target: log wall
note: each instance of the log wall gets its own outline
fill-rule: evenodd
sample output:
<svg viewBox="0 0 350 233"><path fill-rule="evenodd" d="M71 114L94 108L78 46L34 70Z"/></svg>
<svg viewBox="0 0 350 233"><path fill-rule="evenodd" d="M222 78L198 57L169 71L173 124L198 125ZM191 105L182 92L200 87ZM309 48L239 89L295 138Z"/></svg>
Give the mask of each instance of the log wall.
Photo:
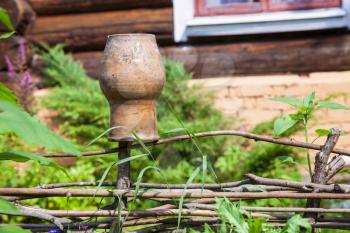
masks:
<svg viewBox="0 0 350 233"><path fill-rule="evenodd" d="M158 43L162 45L174 43L172 37L173 33L172 14L171 8L161 8L157 9L136 9L117 11L110 11L89 13L46 16L39 16L34 25L28 37L34 41L44 41L50 44L62 43L66 44L67 48L72 51L76 51L103 50L106 40L107 34L132 33L147 33L156 34Z"/></svg>
<svg viewBox="0 0 350 233"><path fill-rule="evenodd" d="M187 45L167 46L160 48L163 55L179 62L184 62L188 71L192 72L195 78L200 78L226 76L266 74L291 73L308 73L312 71L346 70L350 69L350 34L338 35L327 35L311 36L307 38L301 38L267 41L244 42L203 45ZM82 61L88 73L94 77L98 77L99 69L98 65L95 61L101 58L103 52L97 51L95 52L89 52L75 53L74 56Z"/></svg>
<svg viewBox="0 0 350 233"><path fill-rule="evenodd" d="M51 15L75 13L90 12L102 11L119 10L127 9L144 8L151 8L172 7L172 0L28 0L34 10L38 15Z"/></svg>
<svg viewBox="0 0 350 233"><path fill-rule="evenodd" d="M155 33L163 54L168 57L184 63L196 78L241 75L288 73L305 73L317 71L345 70L350 69L350 33L339 31L319 32L286 34L250 36L242 38L196 38L185 44L176 44L173 39L172 0L149 0L145 1L133 0L3 0L5 1L27 1L38 17L26 33L26 37L35 43L43 41L53 45L57 43L64 43L68 51L73 52L75 57L81 59L89 73L95 77L99 76L97 65L108 34L127 33ZM0 58L0 69L5 68ZM6 54L1 49L7 46L0 46L1 53Z"/></svg>

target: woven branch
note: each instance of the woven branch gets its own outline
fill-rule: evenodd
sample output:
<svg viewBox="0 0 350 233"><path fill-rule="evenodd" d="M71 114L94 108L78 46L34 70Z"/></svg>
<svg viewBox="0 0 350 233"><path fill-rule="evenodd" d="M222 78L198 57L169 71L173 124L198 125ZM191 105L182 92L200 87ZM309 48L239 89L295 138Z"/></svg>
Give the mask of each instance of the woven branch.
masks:
<svg viewBox="0 0 350 233"><path fill-rule="evenodd" d="M296 147L308 149L316 150L320 151L322 149L322 145L313 144L296 141L292 140L278 139L268 136L260 135L238 131L232 130L223 130L219 131L212 131L196 133L193 135L198 138L206 137L221 136L238 136L257 141L262 141L277 144ZM172 143L180 141L189 140L193 138L193 136L185 135L179 135L181 136L176 136L163 139L153 143L147 143L146 146L152 146L165 144ZM124 148L111 148L97 151L92 151L82 152L82 156L90 156L107 154L119 152ZM55 153L51 154L43 155L43 156L52 158L57 157L76 157L75 155L64 153ZM338 154L350 156L350 151L345 150L341 149L333 149L332 152ZM128 145L128 149L142 148L143 147L139 144Z"/></svg>

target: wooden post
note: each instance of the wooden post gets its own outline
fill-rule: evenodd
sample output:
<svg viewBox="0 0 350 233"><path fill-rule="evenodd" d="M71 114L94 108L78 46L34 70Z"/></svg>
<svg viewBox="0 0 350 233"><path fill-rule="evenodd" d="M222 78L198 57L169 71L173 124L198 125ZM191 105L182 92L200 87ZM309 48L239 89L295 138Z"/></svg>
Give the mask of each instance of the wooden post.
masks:
<svg viewBox="0 0 350 233"><path fill-rule="evenodd" d="M119 161L130 156L129 144L136 140L135 135L138 135L138 140L142 140L146 142L153 142L158 140L159 136L156 127L156 99L160 94L165 81L165 74L161 56L156 43L154 35L146 34L121 34L109 36L107 42L102 61L102 74L100 78L100 82L101 88L108 100L110 105L110 126L112 129L109 138L110 141L117 141L121 149L118 157ZM123 164L119 164L116 185L116 189L128 189L130 185L130 162L124 162ZM112 223L110 233L117 233L122 232L121 224L116 218ZM119 199L115 201L115 208L121 205L123 209L127 208L127 200L125 197L120 204Z"/></svg>
<svg viewBox="0 0 350 233"><path fill-rule="evenodd" d="M315 160L315 164L314 173L312 179L312 183L322 184L326 184L327 182L327 169L329 157L337 142L339 138L341 131L340 129L336 128L332 128L329 133L326 141L320 152L317 153ZM306 207L309 208L316 208L320 207L320 204L321 200L319 199L308 199L307 202ZM307 213L306 212L305 217L313 218L311 219L315 220L317 219L317 213ZM314 189L313 193L314 192L318 192L318 189Z"/></svg>

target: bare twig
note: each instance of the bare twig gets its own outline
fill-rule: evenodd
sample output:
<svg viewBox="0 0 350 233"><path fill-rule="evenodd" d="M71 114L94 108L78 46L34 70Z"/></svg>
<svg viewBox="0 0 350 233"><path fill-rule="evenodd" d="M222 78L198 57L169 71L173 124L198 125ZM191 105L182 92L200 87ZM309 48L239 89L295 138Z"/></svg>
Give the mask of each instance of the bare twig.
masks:
<svg viewBox="0 0 350 233"><path fill-rule="evenodd" d="M312 144L290 140L280 139L276 139L269 136L260 135L254 134L233 130L222 130L220 131L212 131L196 133L194 135L198 138L204 137L223 136L238 136L257 141L261 141L290 146L298 147L303 148L315 150L321 150L323 145ZM177 136L166 138L167 139L162 139L156 142L145 144L148 146L152 146L171 143L185 140L189 140L194 136L186 135ZM82 152L82 156L90 156L108 154L118 152L120 152L121 148L112 148L110 149L106 149L98 151L94 151ZM64 153L54 153L56 154L51 154L43 155L46 157L75 157L75 155ZM339 149L333 149L332 152L338 154L347 155L345 156L350 156L350 151ZM134 144L127 147L130 149L140 148L142 146L139 144Z"/></svg>
<svg viewBox="0 0 350 233"><path fill-rule="evenodd" d="M172 192L167 190L167 191L156 192L148 191L140 192L136 195L141 198L179 198L183 196L186 198L209 198L222 197L243 199L268 198L288 198L301 199L305 198L326 199L350 199L350 194L338 193L307 193L288 191L260 192L215 192L203 191L205 192L187 190L184 192ZM101 197L114 197L119 196L130 197L134 197L135 195L134 191L126 190L110 190L112 191L101 189L102 190L88 189L47 189L25 188L0 188L0 195L7 196L25 196L48 197L64 197L68 196L75 197L88 197L92 196Z"/></svg>
<svg viewBox="0 0 350 233"><path fill-rule="evenodd" d="M257 176L253 174L246 174L245 176L259 184L264 185L270 185L284 187L292 188L307 191L311 191L315 189L322 190L320 191L327 192L333 192L337 191L333 184L328 185L312 183L308 182L301 182L293 181L282 179L277 179L265 178Z"/></svg>
<svg viewBox="0 0 350 233"><path fill-rule="evenodd" d="M93 181L89 181L87 182L73 182L61 183L45 184L41 184L36 188L47 189L51 189L58 188L69 187L90 186L98 186L99 184L99 182ZM111 186L115 187L116 186L116 182L103 182L102 181L101 186L105 187L106 186Z"/></svg>
<svg viewBox="0 0 350 233"><path fill-rule="evenodd" d="M63 226L64 223L68 223L72 222L68 219L64 218L58 218L54 216L51 215L45 211L44 210L30 207L24 206L17 204L16 205L16 206L19 211L17 212L3 212L3 214L14 215L19 216L23 216L32 217L51 222L60 229L63 230L64 227Z"/></svg>
<svg viewBox="0 0 350 233"><path fill-rule="evenodd" d="M189 184L188 185L184 184L164 184L144 183L140 183L139 186L140 188L151 189L182 189L186 187L186 189L217 189L230 188L237 187L241 185L249 184L252 182L248 179L245 180L232 182L212 184L203 184L199 183ZM42 184L38 186L38 188L47 189L61 188L65 187L84 186L96 186L100 183L98 182L93 181L89 182L76 182L62 183L46 184ZM116 182L103 182L101 186L116 186ZM131 187L136 187L136 183L131 183Z"/></svg>
<svg viewBox="0 0 350 233"><path fill-rule="evenodd" d="M334 157L333 158L328 164L328 167L326 180L328 181L329 180L341 170L349 169L350 167L350 157L348 157L343 155L339 155Z"/></svg>

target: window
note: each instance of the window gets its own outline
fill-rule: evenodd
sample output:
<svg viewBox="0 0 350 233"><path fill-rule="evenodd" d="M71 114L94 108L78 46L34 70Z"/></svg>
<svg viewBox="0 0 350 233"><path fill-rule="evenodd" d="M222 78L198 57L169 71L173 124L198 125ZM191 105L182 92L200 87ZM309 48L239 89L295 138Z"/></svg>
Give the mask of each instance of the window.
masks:
<svg viewBox="0 0 350 233"><path fill-rule="evenodd" d="M191 37L203 37L214 36L235 35L256 34L320 30L329 29L350 28L350 0L173 0L174 12L174 36L176 42L186 41Z"/></svg>
<svg viewBox="0 0 350 233"><path fill-rule="evenodd" d="M338 7L342 6L340 0L267 0L266 3L266 9L269 11L275 11L290 10L307 9L324 8Z"/></svg>
<svg viewBox="0 0 350 233"><path fill-rule="evenodd" d="M239 14L252 13L263 12L282 11L291 10L310 9L321 8L340 7L341 5L340 0L196 0L195 5L196 9L195 16L203 16L226 15Z"/></svg>
<svg viewBox="0 0 350 233"><path fill-rule="evenodd" d="M235 14L254 13L261 12L262 10L262 5L260 1L258 0L197 0L196 3L196 10L195 15L198 16L206 16Z"/></svg>

